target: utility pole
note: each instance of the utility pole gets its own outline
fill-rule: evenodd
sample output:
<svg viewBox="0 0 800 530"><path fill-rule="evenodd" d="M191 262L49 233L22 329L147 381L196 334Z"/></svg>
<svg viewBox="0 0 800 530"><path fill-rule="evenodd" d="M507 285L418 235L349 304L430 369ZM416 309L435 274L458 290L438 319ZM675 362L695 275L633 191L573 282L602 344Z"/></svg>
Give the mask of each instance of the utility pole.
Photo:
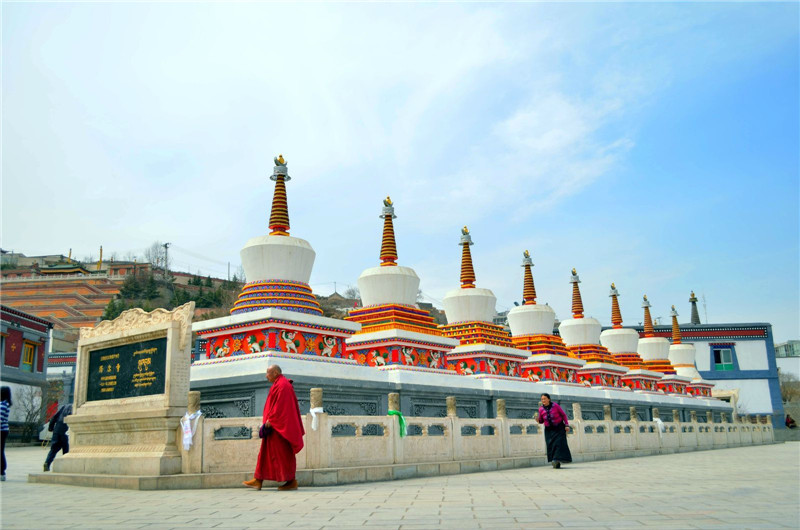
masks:
<svg viewBox="0 0 800 530"><path fill-rule="evenodd" d="M706 324L708 324L707 308L706 303L706 299L704 294L703 292L702 298L704 313Z"/></svg>
<svg viewBox="0 0 800 530"><path fill-rule="evenodd" d="M164 268L164 275L165 279L168 278L169 273L168 272L168 248L172 244L168 242L163 244L164 249L165 247Z"/></svg>

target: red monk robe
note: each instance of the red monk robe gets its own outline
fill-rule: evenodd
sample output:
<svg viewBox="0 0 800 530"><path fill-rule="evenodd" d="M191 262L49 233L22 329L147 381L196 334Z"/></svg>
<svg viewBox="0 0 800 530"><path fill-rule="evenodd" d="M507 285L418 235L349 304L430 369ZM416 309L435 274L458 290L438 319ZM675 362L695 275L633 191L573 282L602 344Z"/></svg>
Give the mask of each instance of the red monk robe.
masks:
<svg viewBox="0 0 800 530"><path fill-rule="evenodd" d="M296 455L304 446L303 437L305 433L300 415L298 402L294 390L292 382L282 375L278 375L270 389L265 403L262 420L262 424L269 421L273 430L262 442L254 475L255 479L282 482L287 482L295 479L296 469Z"/></svg>

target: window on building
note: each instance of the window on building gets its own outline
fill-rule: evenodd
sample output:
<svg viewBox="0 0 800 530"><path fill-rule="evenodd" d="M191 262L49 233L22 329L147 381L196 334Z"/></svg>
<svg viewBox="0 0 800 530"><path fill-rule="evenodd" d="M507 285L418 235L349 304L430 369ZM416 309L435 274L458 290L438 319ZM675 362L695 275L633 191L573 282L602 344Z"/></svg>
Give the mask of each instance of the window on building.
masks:
<svg viewBox="0 0 800 530"><path fill-rule="evenodd" d="M34 363L35 353L35 346L29 343L25 343L23 349L23 355L21 367L22 370L32 372Z"/></svg>
<svg viewBox="0 0 800 530"><path fill-rule="evenodd" d="M716 348L713 350L714 360L714 369L717 371L729 371L734 370L733 356L730 348Z"/></svg>

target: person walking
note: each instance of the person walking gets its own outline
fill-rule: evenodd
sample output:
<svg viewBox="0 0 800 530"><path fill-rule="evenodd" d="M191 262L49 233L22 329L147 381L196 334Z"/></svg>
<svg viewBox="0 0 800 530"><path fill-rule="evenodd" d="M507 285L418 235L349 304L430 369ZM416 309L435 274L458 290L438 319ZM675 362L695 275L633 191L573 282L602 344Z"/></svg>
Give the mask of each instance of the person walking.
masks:
<svg viewBox="0 0 800 530"><path fill-rule="evenodd" d="M51 419L48 428L53 434L52 437L50 450L43 466L43 471L46 472L50 471L50 466L55 458L60 449L66 455L69 451L68 426L65 421L67 416L72 413L72 404L67 404L60 407L56 413Z"/></svg>
<svg viewBox="0 0 800 530"><path fill-rule="evenodd" d="M9 434L9 418L10 408L12 405L11 390L9 386L2 386L0 389L0 454L1 458L0 467L0 481L6 481L6 475L7 463L5 455L5 447L7 438Z"/></svg>
<svg viewBox="0 0 800 530"><path fill-rule="evenodd" d="M295 490L299 487L296 478L296 455L304 446L303 437L305 433L300 415L299 406L294 390L292 381L284 377L278 365L272 365L267 369L266 378L272 384L265 403L259 435L262 441L253 480L243 482L243 485L257 490L261 489L263 480L283 482L278 490Z"/></svg>
<svg viewBox="0 0 800 530"><path fill-rule="evenodd" d="M537 419L538 423L545 425L545 438L547 449L547 460L552 463L553 469L559 469L562 463L568 463L572 462L572 457L567 442L567 431L571 429L568 424L568 419L566 414L558 404L552 401L549 394L543 392L540 402Z"/></svg>

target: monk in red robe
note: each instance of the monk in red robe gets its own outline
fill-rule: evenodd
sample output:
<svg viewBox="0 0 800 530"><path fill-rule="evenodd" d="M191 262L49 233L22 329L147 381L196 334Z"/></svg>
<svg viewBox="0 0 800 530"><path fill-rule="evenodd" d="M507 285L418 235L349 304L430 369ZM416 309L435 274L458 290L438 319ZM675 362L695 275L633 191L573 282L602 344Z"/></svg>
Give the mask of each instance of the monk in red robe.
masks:
<svg viewBox="0 0 800 530"><path fill-rule="evenodd" d="M298 403L291 380L284 377L278 365L272 365L267 369L266 378L272 384L265 403L262 421L268 433L262 440L253 480L242 482L246 486L260 491L263 480L283 482L278 490L295 490L299 487L296 478L296 455L304 446L303 437L305 433L300 415Z"/></svg>

